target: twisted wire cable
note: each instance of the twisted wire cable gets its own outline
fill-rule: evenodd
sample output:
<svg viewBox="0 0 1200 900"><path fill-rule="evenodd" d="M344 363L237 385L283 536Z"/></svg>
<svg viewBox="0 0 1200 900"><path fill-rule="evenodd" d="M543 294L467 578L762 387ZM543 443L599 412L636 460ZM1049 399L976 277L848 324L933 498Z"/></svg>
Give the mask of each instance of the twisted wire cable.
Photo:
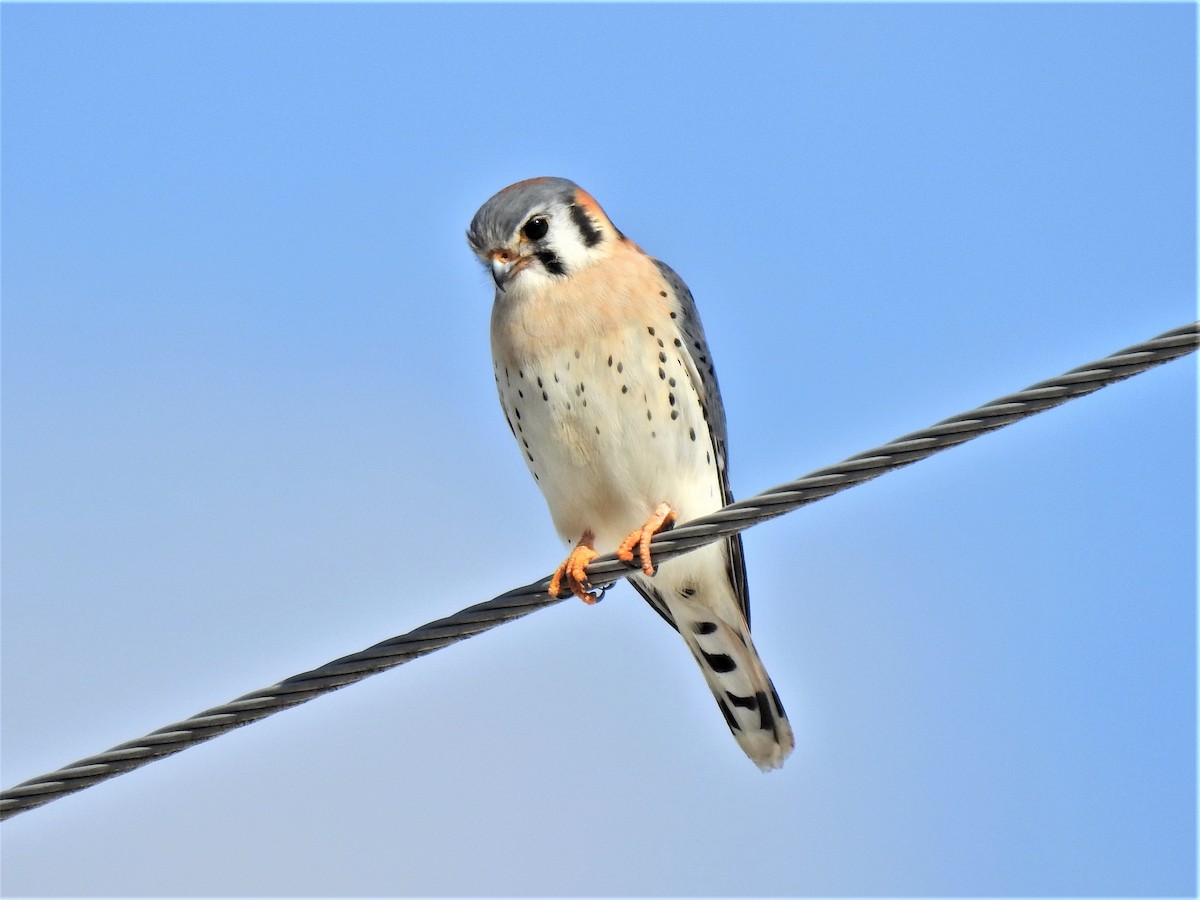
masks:
<svg viewBox="0 0 1200 900"><path fill-rule="evenodd" d="M544 578L388 640L220 705L49 773L28 780L0 793L0 820L8 818L268 716L559 602L547 593L550 578ZM966 412L728 506L716 512L656 535L652 542L654 559L662 562L901 467L1192 352L1200 345L1200 321L1192 323ZM595 559L586 571L593 583L607 586L627 574L629 568L612 554Z"/></svg>

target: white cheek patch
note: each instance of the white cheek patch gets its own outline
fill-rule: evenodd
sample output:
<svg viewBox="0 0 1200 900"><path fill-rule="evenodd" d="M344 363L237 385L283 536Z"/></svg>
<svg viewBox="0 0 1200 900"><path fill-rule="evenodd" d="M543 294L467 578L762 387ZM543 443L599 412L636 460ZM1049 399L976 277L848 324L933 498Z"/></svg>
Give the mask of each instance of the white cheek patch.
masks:
<svg viewBox="0 0 1200 900"><path fill-rule="evenodd" d="M570 209L564 208L556 211L550 219L550 228L545 243L554 254L568 275L593 264L605 256L606 242L602 238L598 239L600 232L594 229L584 233L573 219Z"/></svg>

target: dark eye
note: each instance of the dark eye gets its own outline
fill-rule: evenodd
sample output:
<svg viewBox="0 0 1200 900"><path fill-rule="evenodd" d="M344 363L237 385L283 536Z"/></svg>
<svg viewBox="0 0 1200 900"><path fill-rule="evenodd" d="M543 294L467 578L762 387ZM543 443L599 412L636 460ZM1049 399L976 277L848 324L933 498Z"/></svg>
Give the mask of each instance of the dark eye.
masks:
<svg viewBox="0 0 1200 900"><path fill-rule="evenodd" d="M531 241L537 241L545 237L548 231L548 222L545 217L540 216L530 219L524 226L521 232L523 237Z"/></svg>

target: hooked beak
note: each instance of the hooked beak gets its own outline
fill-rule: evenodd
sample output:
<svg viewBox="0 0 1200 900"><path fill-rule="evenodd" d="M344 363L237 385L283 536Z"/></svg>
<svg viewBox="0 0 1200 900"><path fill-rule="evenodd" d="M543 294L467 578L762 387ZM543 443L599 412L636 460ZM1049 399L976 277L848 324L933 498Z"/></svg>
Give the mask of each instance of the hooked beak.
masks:
<svg viewBox="0 0 1200 900"><path fill-rule="evenodd" d="M511 273L512 262L499 259L498 257L493 256L490 262L490 269L493 280L498 290L502 292L505 290L505 285Z"/></svg>
<svg viewBox="0 0 1200 900"><path fill-rule="evenodd" d="M500 292L504 292L508 283L523 269L531 262L530 257L516 256L507 251L501 250L494 250L489 255L489 268L497 288Z"/></svg>

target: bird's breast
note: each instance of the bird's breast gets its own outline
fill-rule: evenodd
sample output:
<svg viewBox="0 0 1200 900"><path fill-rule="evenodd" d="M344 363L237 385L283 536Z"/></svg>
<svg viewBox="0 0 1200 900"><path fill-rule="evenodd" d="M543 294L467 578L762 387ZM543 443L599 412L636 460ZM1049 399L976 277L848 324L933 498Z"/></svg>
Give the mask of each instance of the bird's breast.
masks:
<svg viewBox="0 0 1200 900"><path fill-rule="evenodd" d="M596 285L589 295L567 280L572 289L531 297L504 298L493 313L492 338L496 380L504 412L531 471L546 498L557 528L567 540L577 540L584 530L594 531L598 546L605 546L639 524L659 502L669 502L686 518L718 508L721 494L703 404L688 374L686 350L673 324L665 289L656 271L639 283L629 279L617 290Z"/></svg>

